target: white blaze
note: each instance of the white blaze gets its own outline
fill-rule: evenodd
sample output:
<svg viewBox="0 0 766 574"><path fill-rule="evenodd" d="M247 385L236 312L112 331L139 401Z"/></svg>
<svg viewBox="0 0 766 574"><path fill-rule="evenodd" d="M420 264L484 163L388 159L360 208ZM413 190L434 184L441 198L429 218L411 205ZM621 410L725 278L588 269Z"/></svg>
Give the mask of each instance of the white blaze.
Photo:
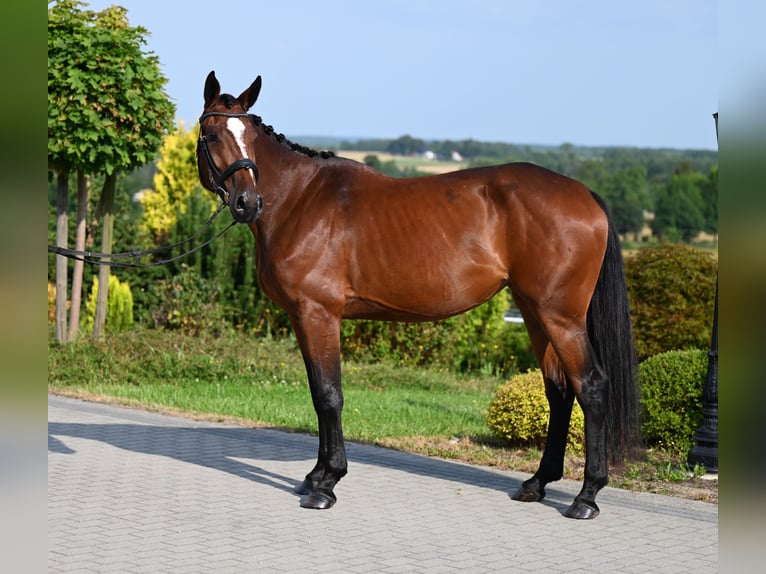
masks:
<svg viewBox="0 0 766 574"><path fill-rule="evenodd" d="M246 158L250 159L247 154L244 138L244 135L246 127L244 122L240 118L232 117L227 119L227 128L233 135L242 155L242 158ZM253 179L254 184L256 183L252 170L248 168L248 171Z"/></svg>

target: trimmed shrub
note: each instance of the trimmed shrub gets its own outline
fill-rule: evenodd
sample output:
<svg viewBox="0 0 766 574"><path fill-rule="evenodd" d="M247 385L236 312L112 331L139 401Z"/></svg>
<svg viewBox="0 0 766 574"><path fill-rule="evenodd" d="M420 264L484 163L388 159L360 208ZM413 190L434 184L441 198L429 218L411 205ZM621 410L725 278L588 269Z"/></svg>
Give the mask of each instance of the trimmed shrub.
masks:
<svg viewBox="0 0 766 574"><path fill-rule="evenodd" d="M105 322L105 330L112 333L122 331L133 325L133 298L129 283L120 281L115 275L110 274L107 296L107 312ZM86 311L84 319L86 331L92 331L94 327L98 288L98 276L94 274L92 287L86 305Z"/></svg>
<svg viewBox="0 0 766 574"><path fill-rule="evenodd" d="M642 362L639 367L639 375L643 416L642 433L647 445L655 445L667 451L686 454L693 445L693 436L702 421L702 392L707 371L708 359L707 352L700 350L677 350L658 354Z"/></svg>
<svg viewBox="0 0 766 574"><path fill-rule="evenodd" d="M626 258L626 274L637 353L640 360L671 350L707 348L710 344L713 318L717 275L717 262L712 254L685 245L665 244L661 246L641 249L638 253Z"/></svg>
<svg viewBox="0 0 766 574"><path fill-rule="evenodd" d="M493 434L500 438L507 440L516 446L528 446L543 447L547 435L549 412L542 374L538 368L515 376L498 388L488 407L487 424ZM582 453L584 444L584 415L579 405L575 402L572 413L568 438L568 447L576 452Z"/></svg>

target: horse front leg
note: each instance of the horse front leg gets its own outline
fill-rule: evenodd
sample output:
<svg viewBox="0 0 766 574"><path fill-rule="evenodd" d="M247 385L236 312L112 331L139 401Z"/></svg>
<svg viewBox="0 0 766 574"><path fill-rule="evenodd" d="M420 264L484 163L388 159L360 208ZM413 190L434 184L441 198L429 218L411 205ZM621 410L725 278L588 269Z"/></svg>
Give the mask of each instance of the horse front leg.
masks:
<svg viewBox="0 0 766 574"><path fill-rule="evenodd" d="M332 507L337 500L334 491L335 484L347 473L347 462L342 427L343 396L341 382L340 337L340 319L328 316L321 317L312 316L310 320L292 319L294 329L304 358L312 399L318 422L319 448L317 462L301 484L294 491L302 496L300 504L303 508L324 509Z"/></svg>

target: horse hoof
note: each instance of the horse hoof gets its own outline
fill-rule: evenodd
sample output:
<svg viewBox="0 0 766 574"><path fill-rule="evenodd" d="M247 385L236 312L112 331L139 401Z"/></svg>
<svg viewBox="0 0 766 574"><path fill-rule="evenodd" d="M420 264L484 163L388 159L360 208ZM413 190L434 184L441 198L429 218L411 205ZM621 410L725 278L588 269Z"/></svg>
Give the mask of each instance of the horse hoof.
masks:
<svg viewBox="0 0 766 574"><path fill-rule="evenodd" d="M300 506L304 508L317 509L329 509L336 503L337 499L333 492L327 493L314 491L300 499Z"/></svg>
<svg viewBox="0 0 766 574"><path fill-rule="evenodd" d="M564 516L569 518L585 520L595 518L601 512L595 503L587 504L581 501L575 500L565 512Z"/></svg>
<svg viewBox="0 0 766 574"><path fill-rule="evenodd" d="M309 479L304 479L302 483L297 486L293 490L293 492L299 495L308 495L312 493L314 488L312 481Z"/></svg>
<svg viewBox="0 0 766 574"><path fill-rule="evenodd" d="M511 496L511 500L526 502L536 502L542 500L545 496L545 492L543 488L534 488L524 484L515 492Z"/></svg>

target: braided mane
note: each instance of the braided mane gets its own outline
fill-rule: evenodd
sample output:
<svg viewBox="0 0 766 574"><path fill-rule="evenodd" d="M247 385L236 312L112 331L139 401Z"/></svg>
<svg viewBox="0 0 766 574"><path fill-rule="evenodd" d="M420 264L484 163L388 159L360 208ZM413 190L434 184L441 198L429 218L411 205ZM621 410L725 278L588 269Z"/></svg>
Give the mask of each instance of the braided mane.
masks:
<svg viewBox="0 0 766 574"><path fill-rule="evenodd" d="M282 133L276 133L275 129L270 125L265 124L260 116L250 114L250 117L255 121L256 125L260 125L266 133L278 142L291 150L309 157L315 157L328 158L335 157L334 152L325 150L319 151L315 150L291 141Z"/></svg>
<svg viewBox="0 0 766 574"><path fill-rule="evenodd" d="M271 137L284 146L293 151L309 157L315 157L328 158L335 157L335 153L328 150L318 151L296 143L292 142L282 133L277 133L273 127L264 123L261 117L253 114L247 115ZM220 97L224 104L228 108L232 108L236 100L231 94L221 94Z"/></svg>

